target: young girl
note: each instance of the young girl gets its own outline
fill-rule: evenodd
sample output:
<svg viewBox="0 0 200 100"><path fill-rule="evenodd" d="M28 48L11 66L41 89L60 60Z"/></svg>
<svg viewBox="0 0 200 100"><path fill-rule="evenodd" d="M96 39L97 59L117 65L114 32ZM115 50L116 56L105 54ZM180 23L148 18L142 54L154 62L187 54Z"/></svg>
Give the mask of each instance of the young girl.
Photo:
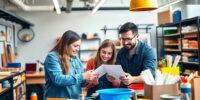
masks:
<svg viewBox="0 0 200 100"><path fill-rule="evenodd" d="M92 71L88 70L87 72L83 73L83 69L82 65L80 61L76 56L77 53L79 49L79 47L81 43L80 36L76 33L72 31L66 31L61 38L58 43L50 52L47 56L44 64L45 68L45 82L46 80L45 89L44 100L46 100L46 98L69 98L78 99L81 93L81 87L84 86L85 82L85 80L90 80L90 77L92 77Z"/></svg>
<svg viewBox="0 0 200 100"><path fill-rule="evenodd" d="M88 60L86 70L92 70L97 68L101 65L104 64L108 64L110 65L115 64L116 53L116 49L114 44L111 40L107 39L105 40L104 40L98 49L96 56L91 58ZM100 77L98 81L100 82L95 82L99 84L89 83L87 86L88 90L87 92L87 96L90 96L93 92L94 94L96 90L102 89L115 87L119 87L119 83L121 83L117 80L116 80L111 76L107 74L103 75L105 76Z"/></svg>

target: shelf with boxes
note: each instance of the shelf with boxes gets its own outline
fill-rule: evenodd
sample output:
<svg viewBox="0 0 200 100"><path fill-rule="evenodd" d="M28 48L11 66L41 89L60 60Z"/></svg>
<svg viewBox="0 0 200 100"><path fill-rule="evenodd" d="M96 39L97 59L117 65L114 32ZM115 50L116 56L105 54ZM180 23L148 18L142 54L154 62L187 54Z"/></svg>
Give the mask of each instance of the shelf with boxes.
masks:
<svg viewBox="0 0 200 100"><path fill-rule="evenodd" d="M157 44L157 57L158 59L162 57L163 57L168 54L172 55L176 55L179 54L179 56L181 52L180 41L181 36L180 33L180 29L179 24L175 23L173 24L169 24L157 26L156 30Z"/></svg>
<svg viewBox="0 0 200 100"><path fill-rule="evenodd" d="M199 37L200 31L200 17L198 16L193 18L183 20L178 23L174 23L163 25L157 26L156 30L157 40L157 54L158 58L161 58L168 54L173 55L181 55L181 59L180 63L182 66L184 72L185 69L194 70L200 70L200 35Z"/></svg>
<svg viewBox="0 0 200 100"><path fill-rule="evenodd" d="M9 72L5 71L7 72L1 71L0 74L1 72L0 79L0 96L1 100L21 100L24 95L25 98L26 84L25 76L25 72L26 71L22 70L18 72Z"/></svg>
<svg viewBox="0 0 200 100"><path fill-rule="evenodd" d="M16 36L16 32L15 26L17 25L12 23L16 23L19 24L24 28L29 28L34 25L28 21L27 21L13 13L10 12L2 8L0 8L0 19L5 19L0 22L0 85L0 100L21 100L22 97L25 96L26 87L25 72L23 69L19 68L7 68L11 65L8 65L15 62L15 54L16 54L14 46L15 47L16 47L15 42L16 41L14 37ZM12 22L10 23L6 22L8 21ZM21 68L21 63L20 66ZM16 66L15 64L14 67Z"/></svg>
<svg viewBox="0 0 200 100"><path fill-rule="evenodd" d="M200 27L199 22L200 18L199 17L195 17L195 18L188 19L181 21L181 26L182 42L182 63L184 68L188 69L199 70L200 68L200 48L199 48L200 46L199 41L200 43L199 39L200 41L199 32L200 32L199 29Z"/></svg>

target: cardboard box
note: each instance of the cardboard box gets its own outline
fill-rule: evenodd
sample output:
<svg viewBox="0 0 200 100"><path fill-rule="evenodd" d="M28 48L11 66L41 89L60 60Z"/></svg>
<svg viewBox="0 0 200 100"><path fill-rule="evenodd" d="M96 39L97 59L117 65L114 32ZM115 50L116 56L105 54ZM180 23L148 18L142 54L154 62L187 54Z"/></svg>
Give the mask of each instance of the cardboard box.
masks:
<svg viewBox="0 0 200 100"><path fill-rule="evenodd" d="M178 93L178 84L168 85L153 85L153 86L145 84L144 87L144 97L149 99L152 100L160 100L160 95L165 94L171 94L178 95L179 91Z"/></svg>
<svg viewBox="0 0 200 100"><path fill-rule="evenodd" d="M192 100L200 100L200 95L199 97L200 89L200 76L199 76L195 78L194 78L191 83L192 87Z"/></svg>
<svg viewBox="0 0 200 100"><path fill-rule="evenodd" d="M158 25L160 25L168 23L172 23L173 21L172 13L172 9L170 7L170 9L166 11L160 12L157 14L158 18Z"/></svg>

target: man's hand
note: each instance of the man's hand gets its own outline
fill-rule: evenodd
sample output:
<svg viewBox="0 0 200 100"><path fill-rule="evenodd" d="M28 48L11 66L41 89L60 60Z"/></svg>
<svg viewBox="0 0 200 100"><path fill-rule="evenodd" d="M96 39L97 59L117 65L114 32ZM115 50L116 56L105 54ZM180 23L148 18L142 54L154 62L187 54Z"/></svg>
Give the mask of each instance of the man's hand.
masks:
<svg viewBox="0 0 200 100"><path fill-rule="evenodd" d="M129 85L134 82L134 77L132 76L128 73L126 73L125 76L120 77L121 81L126 85Z"/></svg>
<svg viewBox="0 0 200 100"><path fill-rule="evenodd" d="M113 87L116 88L118 88L120 85L120 80L115 79L113 76L107 74L106 76L109 82L110 81L111 82Z"/></svg>
<svg viewBox="0 0 200 100"><path fill-rule="evenodd" d="M115 80L116 79L112 76L108 74L106 76L109 82L114 82Z"/></svg>

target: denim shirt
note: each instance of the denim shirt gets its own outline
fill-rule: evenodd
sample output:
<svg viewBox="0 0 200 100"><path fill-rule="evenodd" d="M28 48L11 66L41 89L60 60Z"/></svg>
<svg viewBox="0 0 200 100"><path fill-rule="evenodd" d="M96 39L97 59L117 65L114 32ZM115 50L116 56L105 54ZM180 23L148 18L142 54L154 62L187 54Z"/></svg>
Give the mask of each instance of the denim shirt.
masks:
<svg viewBox="0 0 200 100"><path fill-rule="evenodd" d="M75 99L79 98L79 97L81 93L81 88L85 83L82 73L83 73L83 69L82 65L80 61L77 57L70 57L70 66L68 74L63 74L63 67L59 58L56 52L50 52L46 58L44 65L45 67L45 82L46 80L45 89L44 100L46 100L47 97L56 98L71 98Z"/></svg>
<svg viewBox="0 0 200 100"><path fill-rule="evenodd" d="M154 76L155 72L156 64L156 57L154 52L152 48L145 43L144 43L140 41L139 40L137 45L135 54L131 57L130 58L129 51L129 50L124 47L120 49L120 51L118 53L116 61L117 64L121 65L124 71L132 75L132 76L136 76L140 75L140 74L143 70L150 69L150 70Z"/></svg>

